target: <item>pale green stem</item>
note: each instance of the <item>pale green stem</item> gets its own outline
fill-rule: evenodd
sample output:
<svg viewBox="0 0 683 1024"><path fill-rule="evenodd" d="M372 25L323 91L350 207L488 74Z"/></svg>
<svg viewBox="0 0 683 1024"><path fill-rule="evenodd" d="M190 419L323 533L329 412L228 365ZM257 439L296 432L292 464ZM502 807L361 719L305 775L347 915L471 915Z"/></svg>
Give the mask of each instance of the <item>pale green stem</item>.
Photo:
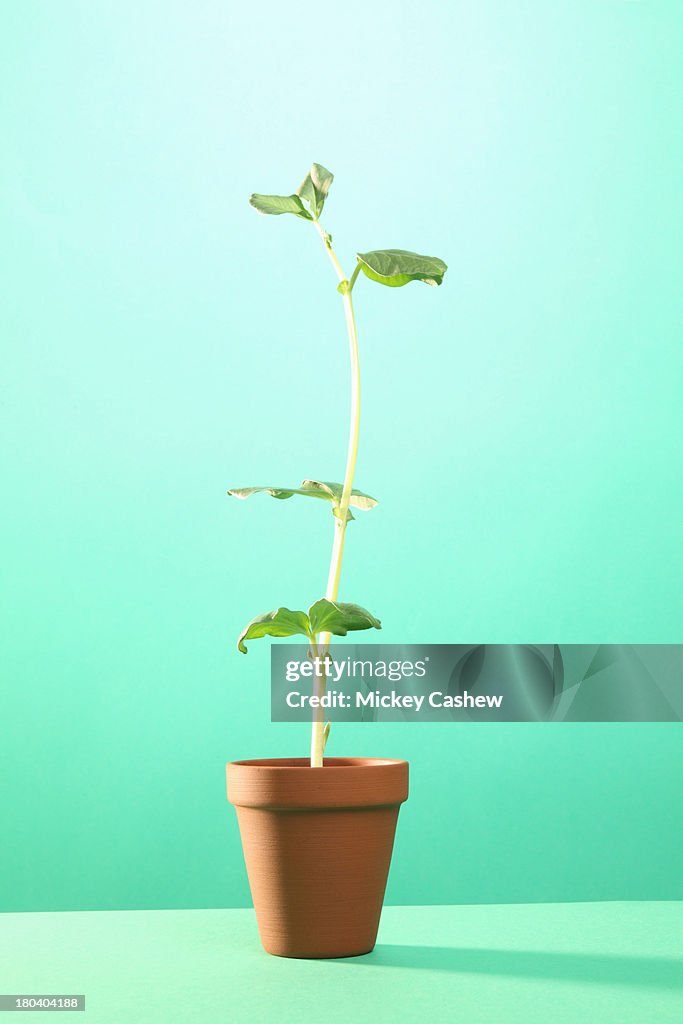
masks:
<svg viewBox="0 0 683 1024"><path fill-rule="evenodd" d="M356 280L360 272L361 267L360 263L357 263L356 267L349 281L349 285L348 290L350 295Z"/></svg>
<svg viewBox="0 0 683 1024"><path fill-rule="evenodd" d="M322 767L322 763L325 741L325 720L324 709L314 707L312 711L311 767ZM326 691L326 677L324 667L320 673L316 672L314 676L313 691L314 696L322 697ZM310 651L312 658L316 658L320 653L317 643L311 640ZM318 760L318 750L320 763L314 764L314 758Z"/></svg>
<svg viewBox="0 0 683 1024"><path fill-rule="evenodd" d="M334 536L325 598L331 601L336 601L338 594L344 548L347 519L358 451L360 420L360 372L358 346L358 337L351 294L351 287L331 245L329 236L316 220L315 226L322 239L340 282L348 285L342 295L349 341L351 372L351 403L349 435L346 468L338 514L335 518ZM323 708L313 716L311 745L311 767L322 767L325 742ZM331 637L330 633L320 633L318 648L321 657L325 657ZM325 693L325 678L323 673L322 679L315 680L316 694L320 685ZM351 280L355 282L357 270Z"/></svg>

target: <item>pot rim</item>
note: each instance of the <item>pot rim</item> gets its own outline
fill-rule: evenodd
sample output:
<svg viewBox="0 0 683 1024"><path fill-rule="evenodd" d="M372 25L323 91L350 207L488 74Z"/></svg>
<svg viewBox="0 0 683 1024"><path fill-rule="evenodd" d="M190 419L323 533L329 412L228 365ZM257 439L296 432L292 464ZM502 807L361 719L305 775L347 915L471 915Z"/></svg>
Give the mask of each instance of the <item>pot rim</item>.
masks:
<svg viewBox="0 0 683 1024"><path fill-rule="evenodd" d="M284 758L242 759L229 762L226 764L246 768L300 771L311 770L310 758ZM353 757L326 757L323 762L323 768L348 769L367 768L403 765L408 765L408 761L401 759Z"/></svg>
<svg viewBox="0 0 683 1024"><path fill-rule="evenodd" d="M322 769L311 768L309 759L303 758L258 759L230 762L226 765L227 791L228 799L234 806L277 810L300 810L381 807L398 806L407 799L409 766L406 760L379 758L330 758L325 759Z"/></svg>

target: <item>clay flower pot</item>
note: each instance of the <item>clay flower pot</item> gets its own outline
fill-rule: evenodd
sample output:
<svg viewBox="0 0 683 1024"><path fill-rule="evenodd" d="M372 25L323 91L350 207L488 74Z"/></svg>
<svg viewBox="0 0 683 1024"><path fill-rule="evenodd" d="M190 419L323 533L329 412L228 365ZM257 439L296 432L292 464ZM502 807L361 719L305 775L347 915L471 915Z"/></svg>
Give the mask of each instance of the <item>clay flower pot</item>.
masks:
<svg viewBox="0 0 683 1024"><path fill-rule="evenodd" d="M375 945L399 809L408 794L408 765L406 761L357 758L325 758L324 768L311 768L306 759L283 759L240 761L227 764L227 798L236 808L247 870L262 943L267 952L283 957L326 958L360 955L369 952Z"/></svg>

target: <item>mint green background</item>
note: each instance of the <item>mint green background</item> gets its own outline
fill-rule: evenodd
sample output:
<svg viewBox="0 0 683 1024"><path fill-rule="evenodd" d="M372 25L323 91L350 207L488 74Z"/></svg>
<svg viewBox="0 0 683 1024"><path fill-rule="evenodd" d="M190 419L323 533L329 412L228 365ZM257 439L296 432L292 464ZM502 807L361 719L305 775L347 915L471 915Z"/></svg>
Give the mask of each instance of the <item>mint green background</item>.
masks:
<svg viewBox="0 0 683 1024"><path fill-rule="evenodd" d="M223 762L234 757L306 754L307 729L269 723L268 644L239 657L232 641L247 618L280 602L297 607L321 595L326 576L332 522L316 502L228 501L227 486L340 477L346 440L347 355L339 297L319 240L304 222L258 218L245 202L251 190L293 189L313 158L337 174L325 221L347 266L356 249L396 246L437 253L451 266L443 288L391 290L358 284L365 403L357 485L380 497L382 506L351 527L341 597L364 603L384 620L386 642L682 642L681 424L683 9L675 2L350 3L336 9L221 3L5 2L2 12L1 220L4 457L2 519L4 589L0 761L0 907L6 910L246 905L248 896L234 818L224 799ZM675 725L351 726L334 730L329 753L407 756L412 764L412 795L402 814L388 898L393 904L680 897L680 732Z"/></svg>

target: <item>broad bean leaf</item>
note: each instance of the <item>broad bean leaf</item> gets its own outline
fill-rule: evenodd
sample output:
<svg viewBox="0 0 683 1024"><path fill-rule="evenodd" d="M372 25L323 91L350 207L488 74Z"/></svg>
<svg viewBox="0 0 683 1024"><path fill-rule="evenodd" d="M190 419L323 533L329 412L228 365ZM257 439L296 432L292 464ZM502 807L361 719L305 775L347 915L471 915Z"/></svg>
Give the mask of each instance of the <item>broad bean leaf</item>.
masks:
<svg viewBox="0 0 683 1024"><path fill-rule="evenodd" d="M313 162L311 169L297 191L298 195L309 203L315 219L319 218L333 180L334 175L322 165Z"/></svg>
<svg viewBox="0 0 683 1024"><path fill-rule="evenodd" d="M313 216L305 208L299 195L295 194L288 196L252 194L249 200L250 205L260 213L266 215L279 215L289 213L308 220L313 220Z"/></svg>
<svg viewBox="0 0 683 1024"><path fill-rule="evenodd" d="M284 500L296 495L306 496L323 499L332 503L334 513L339 507L343 490L343 484L327 482L305 479L298 488L264 487L256 487L236 488L228 490L229 495L245 500L255 493L267 493L280 500ZM350 506L365 511L374 507L378 504L377 500L361 491L354 488L351 493L350 500ZM349 512L349 519L353 517Z"/></svg>
<svg viewBox="0 0 683 1024"><path fill-rule="evenodd" d="M312 634L327 632L343 637L347 632L372 628L381 629L381 622L365 609L358 605L349 603L333 602L322 598L310 607L308 615Z"/></svg>
<svg viewBox="0 0 683 1024"><path fill-rule="evenodd" d="M357 489L352 489L349 504L353 507L363 511L366 511L375 507L379 503L376 499ZM325 482L306 480L302 485L309 485L321 488L330 495L330 499L338 505L341 501L343 490L343 485L339 483Z"/></svg>
<svg viewBox="0 0 683 1024"><path fill-rule="evenodd" d="M246 640L261 638L265 636L284 637L300 634L308 637L310 629L309 619L306 613L302 611L293 611L285 607L281 607L276 610L258 616L250 621L239 636L237 645L240 652L247 654Z"/></svg>
<svg viewBox="0 0 683 1024"><path fill-rule="evenodd" d="M430 285L440 285L447 270L446 264L438 258L398 249L386 249L357 254L357 259L364 274L370 279L391 287L400 287L412 281L421 281Z"/></svg>
<svg viewBox="0 0 683 1024"><path fill-rule="evenodd" d="M293 611L285 607L260 615L250 621L239 636L237 645L240 652L247 654L246 641L266 636L283 637L302 635L310 639L320 632L328 632L338 636L345 636L348 632L374 628L381 629L381 622L365 609L355 604L335 602L322 599L313 604L307 613L300 611Z"/></svg>

